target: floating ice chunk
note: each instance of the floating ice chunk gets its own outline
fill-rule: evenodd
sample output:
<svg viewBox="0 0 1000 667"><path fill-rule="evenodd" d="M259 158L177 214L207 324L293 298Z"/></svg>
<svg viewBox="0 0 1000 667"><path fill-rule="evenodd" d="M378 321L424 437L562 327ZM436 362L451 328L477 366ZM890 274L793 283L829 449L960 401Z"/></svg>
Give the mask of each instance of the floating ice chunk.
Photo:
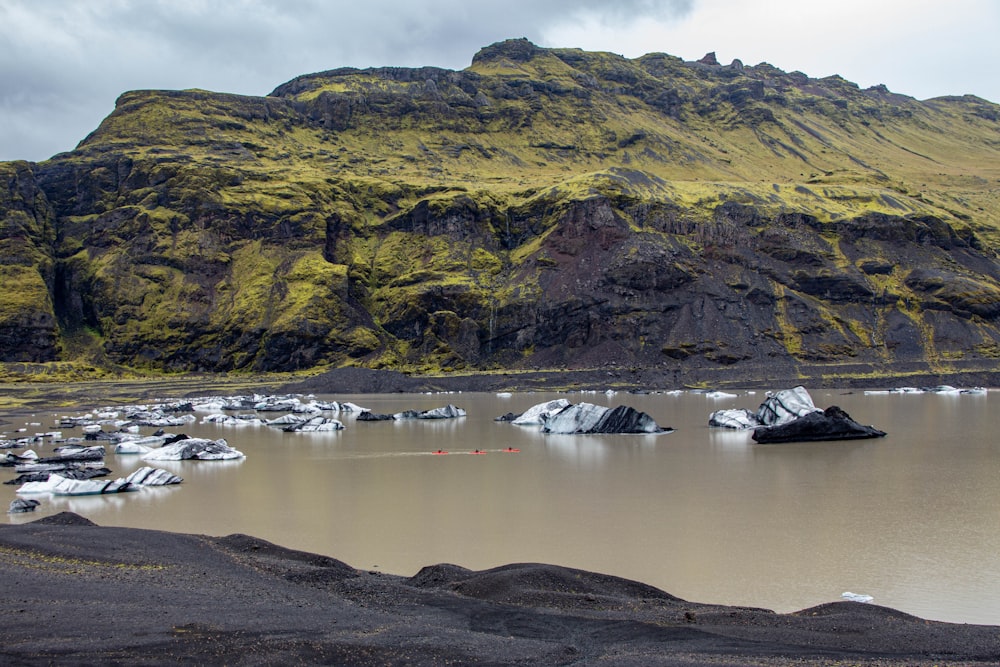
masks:
<svg viewBox="0 0 1000 667"><path fill-rule="evenodd" d="M570 405L569 399L561 398L544 403L537 404L527 410L510 423L521 426L526 425L541 425L548 416L554 415Z"/></svg>
<svg viewBox="0 0 1000 667"><path fill-rule="evenodd" d="M756 414L746 409L726 409L716 411L711 413L709 419L709 426L714 427L721 427L735 429L748 429L760 426L760 422L756 419Z"/></svg>
<svg viewBox="0 0 1000 667"><path fill-rule="evenodd" d="M152 447L135 442L122 442L115 445L114 453L120 455L138 455L145 454L151 451ZM163 439L159 437L157 445L162 444Z"/></svg>
<svg viewBox="0 0 1000 667"><path fill-rule="evenodd" d="M69 479L54 473L49 475L48 480L43 482L28 482L22 485L16 492L17 494L32 495L47 493L58 495L74 496L83 495L98 495L125 492L133 489L131 484L122 478L114 480L95 480L89 479L83 480Z"/></svg>
<svg viewBox="0 0 1000 667"><path fill-rule="evenodd" d="M737 397L737 394L734 394L716 390L715 390L704 393L706 397L712 399L720 399L733 398Z"/></svg>
<svg viewBox="0 0 1000 667"><path fill-rule="evenodd" d="M322 416L318 416L305 421L286 425L281 429L285 432L327 432L338 431L344 429L343 423L335 419L329 419Z"/></svg>
<svg viewBox="0 0 1000 667"><path fill-rule="evenodd" d="M543 433L572 434L638 434L642 433L653 434L668 432L673 429L661 427L649 415L628 406L618 406L612 409L587 403L579 403L568 407L547 418L541 429Z"/></svg>
<svg viewBox="0 0 1000 667"><path fill-rule="evenodd" d="M32 499L26 499L18 498L10 502L8 513L21 513L33 511L40 505L39 501Z"/></svg>
<svg viewBox="0 0 1000 667"><path fill-rule="evenodd" d="M815 406L810 395L804 387L797 386L791 389L782 390L772 394L768 391L768 397L761 405L756 414L757 418L762 425L771 426L787 423L812 412L823 412Z"/></svg>
<svg viewBox="0 0 1000 667"><path fill-rule="evenodd" d="M145 461L174 460L228 460L246 458L243 453L230 447L224 439L212 440L197 438L187 438L151 451L141 457Z"/></svg>
<svg viewBox="0 0 1000 667"><path fill-rule="evenodd" d="M131 484L143 486L159 486L179 484L183 481L183 479L165 470L149 467L140 468L129 475L124 479Z"/></svg>
<svg viewBox="0 0 1000 667"><path fill-rule="evenodd" d="M308 420L304 417L290 413L274 419L265 420L265 423L269 426L281 427L296 424L303 423Z"/></svg>
<svg viewBox="0 0 1000 667"><path fill-rule="evenodd" d="M425 411L409 410L403 412L395 413L394 416L397 420L414 419L448 419L462 417L466 417L466 411L451 404L445 406Z"/></svg>
<svg viewBox="0 0 1000 667"><path fill-rule="evenodd" d="M849 601L863 603L872 603L874 599L871 595L853 593L848 591L849 592L843 592L841 596L844 600Z"/></svg>

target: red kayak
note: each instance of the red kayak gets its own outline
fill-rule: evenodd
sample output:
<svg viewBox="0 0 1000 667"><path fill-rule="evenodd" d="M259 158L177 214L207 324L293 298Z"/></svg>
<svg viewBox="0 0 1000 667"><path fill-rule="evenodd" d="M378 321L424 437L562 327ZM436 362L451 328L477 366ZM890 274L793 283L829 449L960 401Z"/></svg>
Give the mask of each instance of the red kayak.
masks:
<svg viewBox="0 0 1000 667"><path fill-rule="evenodd" d="M481 455L485 455L487 452L479 450L474 450L476 451L470 452L470 454Z"/></svg>
<svg viewBox="0 0 1000 667"><path fill-rule="evenodd" d="M506 453L516 453L520 452L520 449L507 447L509 448L507 448L503 450L502 451Z"/></svg>
<svg viewBox="0 0 1000 667"><path fill-rule="evenodd" d="M437 450L439 451L431 452L435 455L446 455L450 453L447 451L441 450Z"/></svg>

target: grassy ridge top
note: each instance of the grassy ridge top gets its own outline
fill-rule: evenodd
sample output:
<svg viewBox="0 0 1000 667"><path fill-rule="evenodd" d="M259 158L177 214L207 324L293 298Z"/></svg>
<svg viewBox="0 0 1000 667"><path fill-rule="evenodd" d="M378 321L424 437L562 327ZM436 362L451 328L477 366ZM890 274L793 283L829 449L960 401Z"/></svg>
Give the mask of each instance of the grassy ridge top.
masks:
<svg viewBox="0 0 1000 667"><path fill-rule="evenodd" d="M995 247L1000 207L995 185L1000 181L1000 107L974 97L942 98L921 102L878 87L863 90L838 76L815 79L762 64L752 67L690 63L661 53L634 59L573 49L542 49L524 40L510 40L482 49L467 69L413 68L341 69L298 77L262 98L193 91L139 91L122 95L115 111L76 151L55 160L84 160L113 152L127 157L218 167L225 198L272 198L275 206L285 206L304 191L346 181L376 190L401 188L419 198L432 189L488 189L497 195L528 199L549 188L594 188L592 174L610 174L603 187L622 187L637 195L706 204L733 198L767 208L807 212L827 221L864 212L933 214L953 222L963 220ZM623 180L614 167L654 177Z"/></svg>

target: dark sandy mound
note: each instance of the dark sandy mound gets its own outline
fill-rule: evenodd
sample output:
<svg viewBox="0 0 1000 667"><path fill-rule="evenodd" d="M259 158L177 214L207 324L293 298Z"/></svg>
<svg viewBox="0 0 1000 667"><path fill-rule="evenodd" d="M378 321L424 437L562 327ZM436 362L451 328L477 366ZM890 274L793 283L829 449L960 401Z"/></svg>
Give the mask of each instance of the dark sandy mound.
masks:
<svg viewBox="0 0 1000 667"><path fill-rule="evenodd" d="M879 606L842 602L782 615L760 609L704 605L681 600L650 586L610 576L541 564L518 564L477 572L453 565L431 565L410 578L362 571L329 557L292 550L243 534L220 538L98 526L69 513L31 523L0 526L3 595L0 599L0 664L380 664L505 664L720 665L773 664L817 665L838 662L887 665L994 664L1000 661L1000 628L930 622Z"/></svg>

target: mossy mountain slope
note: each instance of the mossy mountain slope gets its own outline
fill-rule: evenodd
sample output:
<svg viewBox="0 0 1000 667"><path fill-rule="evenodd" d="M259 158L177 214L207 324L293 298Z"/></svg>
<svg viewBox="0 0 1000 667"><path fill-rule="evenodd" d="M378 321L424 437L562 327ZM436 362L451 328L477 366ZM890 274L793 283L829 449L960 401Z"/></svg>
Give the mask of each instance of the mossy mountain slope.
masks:
<svg viewBox="0 0 1000 667"><path fill-rule="evenodd" d="M994 370L1000 347L1000 106L970 96L919 101L878 88L864 90L838 77L816 79L762 65L691 63L660 53L634 59L510 40L482 49L464 71L424 68L339 69L295 78L263 98L189 91L137 91L122 95L115 110L77 149L37 164L0 164L4 291L19 294L0 310L5 360L65 359L64 341L82 329L112 362L161 370L287 370L350 364L417 370L630 366L657 367L681 380L774 374L835 377L879 372Z"/></svg>

